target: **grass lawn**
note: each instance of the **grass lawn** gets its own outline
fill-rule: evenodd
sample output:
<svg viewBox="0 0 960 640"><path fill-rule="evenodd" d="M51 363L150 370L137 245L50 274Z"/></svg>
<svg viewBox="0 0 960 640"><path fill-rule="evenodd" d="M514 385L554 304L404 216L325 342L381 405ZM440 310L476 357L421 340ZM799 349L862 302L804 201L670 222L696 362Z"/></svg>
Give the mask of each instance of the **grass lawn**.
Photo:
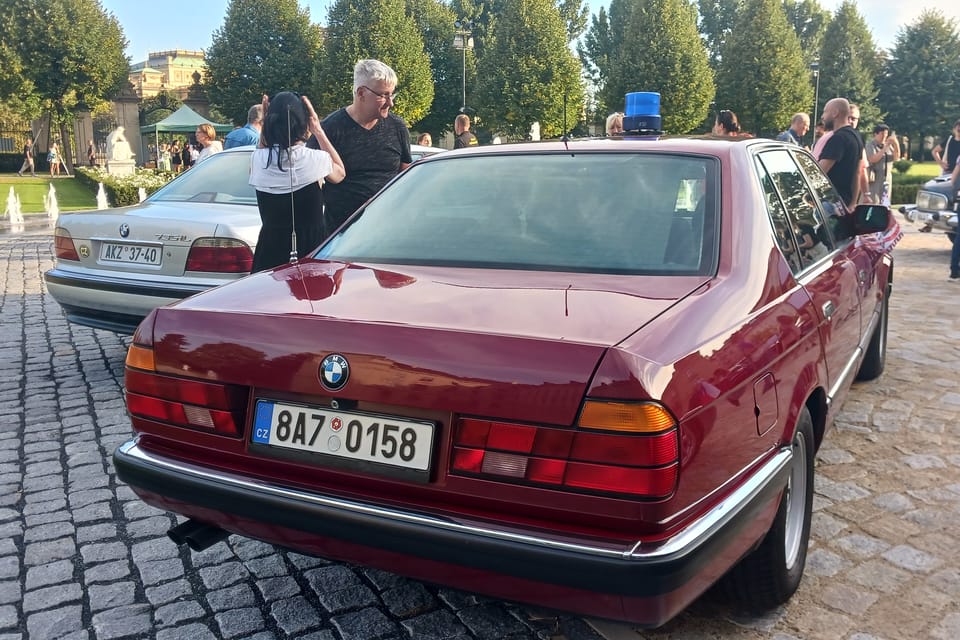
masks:
<svg viewBox="0 0 960 640"><path fill-rule="evenodd" d="M39 213L45 213L44 198L48 193L51 183L53 183L58 205L59 211L67 211L96 208L96 194L72 177L51 178L38 173L38 178L24 177L19 177L15 174L0 175L0 206L6 208L6 202L12 187L20 199L22 214L27 215Z"/></svg>

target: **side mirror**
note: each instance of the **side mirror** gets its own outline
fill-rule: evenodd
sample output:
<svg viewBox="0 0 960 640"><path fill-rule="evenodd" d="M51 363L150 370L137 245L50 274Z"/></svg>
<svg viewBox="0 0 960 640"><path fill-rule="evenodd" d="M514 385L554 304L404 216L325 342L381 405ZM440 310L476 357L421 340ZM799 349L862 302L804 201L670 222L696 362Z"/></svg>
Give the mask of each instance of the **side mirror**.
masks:
<svg viewBox="0 0 960 640"><path fill-rule="evenodd" d="M872 234L885 231L890 227L892 214L888 206L877 204L863 204L856 207L852 215L853 229L855 235L861 235Z"/></svg>

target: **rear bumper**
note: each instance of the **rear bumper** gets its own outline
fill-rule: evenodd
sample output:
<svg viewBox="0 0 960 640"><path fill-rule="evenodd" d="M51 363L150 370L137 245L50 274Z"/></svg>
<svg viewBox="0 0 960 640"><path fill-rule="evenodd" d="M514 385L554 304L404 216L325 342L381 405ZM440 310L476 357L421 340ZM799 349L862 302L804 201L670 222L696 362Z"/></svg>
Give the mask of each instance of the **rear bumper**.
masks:
<svg viewBox="0 0 960 640"><path fill-rule="evenodd" d="M378 554L360 551L371 548L382 554L406 558L420 570L407 572L407 565L395 563L380 567L440 583L464 587L450 570L423 574L424 566L458 567L497 576L485 589L472 582L464 588L485 591L491 595L550 606L556 603L528 591L518 596L513 580L550 586L545 592L565 591L653 602L649 608L618 612L591 608L590 598L566 598L557 608L573 609L581 613L621 618L652 626L661 625L701 593L764 534L790 470L791 450L780 450L726 500L674 538L648 549L640 540L626 545L548 536L541 531L518 531L487 522L470 522L365 503L275 485L204 468L145 451L135 439L119 447L113 457L118 476L148 502L189 515L242 535L258 537L310 552L331 546L304 544L303 532L333 542L341 559L369 565ZM665 598L673 603L663 607L658 598ZM261 524L274 533L265 536ZM344 545L356 551L343 553Z"/></svg>
<svg viewBox="0 0 960 640"><path fill-rule="evenodd" d="M54 268L44 273L44 279L49 293L62 306L69 321L79 324L124 333L132 333L143 318L153 309L209 289L210 285L187 285L157 282L152 283L114 278L92 277Z"/></svg>

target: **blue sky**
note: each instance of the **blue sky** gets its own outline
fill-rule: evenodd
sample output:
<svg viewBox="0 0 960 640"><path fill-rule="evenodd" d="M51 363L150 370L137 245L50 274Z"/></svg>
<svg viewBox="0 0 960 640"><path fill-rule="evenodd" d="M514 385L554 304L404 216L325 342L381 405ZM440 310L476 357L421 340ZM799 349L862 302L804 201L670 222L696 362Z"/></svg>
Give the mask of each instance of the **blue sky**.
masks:
<svg viewBox="0 0 960 640"><path fill-rule="evenodd" d="M101 5L119 19L129 43L126 53L135 63L145 60L148 52L175 49L201 50L210 46L212 33L222 26L229 0L164 0L159 4L133 0L101 0ZM919 0L913 3L902 0L861 0L857 5L873 34L875 43L882 48L892 48L899 27L914 22L924 9L939 9L946 17L955 19L960 25L960 0ZM327 12L332 0L300 0L300 6L309 10L312 22L325 24ZM820 5L832 12L842 0L820 0ZM606 2L587 2L591 12L596 12ZM161 5L165 17L159 20L157 10Z"/></svg>

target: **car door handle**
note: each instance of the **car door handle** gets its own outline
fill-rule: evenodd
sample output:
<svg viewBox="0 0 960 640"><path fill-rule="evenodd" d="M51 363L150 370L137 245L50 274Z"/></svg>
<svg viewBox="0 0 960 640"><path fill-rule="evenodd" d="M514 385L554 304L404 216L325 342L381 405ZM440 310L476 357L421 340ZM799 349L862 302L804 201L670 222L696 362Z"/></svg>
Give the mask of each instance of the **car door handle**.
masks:
<svg viewBox="0 0 960 640"><path fill-rule="evenodd" d="M822 305L822 311L824 316L828 321L832 316L836 309L834 304L832 301L828 301Z"/></svg>

